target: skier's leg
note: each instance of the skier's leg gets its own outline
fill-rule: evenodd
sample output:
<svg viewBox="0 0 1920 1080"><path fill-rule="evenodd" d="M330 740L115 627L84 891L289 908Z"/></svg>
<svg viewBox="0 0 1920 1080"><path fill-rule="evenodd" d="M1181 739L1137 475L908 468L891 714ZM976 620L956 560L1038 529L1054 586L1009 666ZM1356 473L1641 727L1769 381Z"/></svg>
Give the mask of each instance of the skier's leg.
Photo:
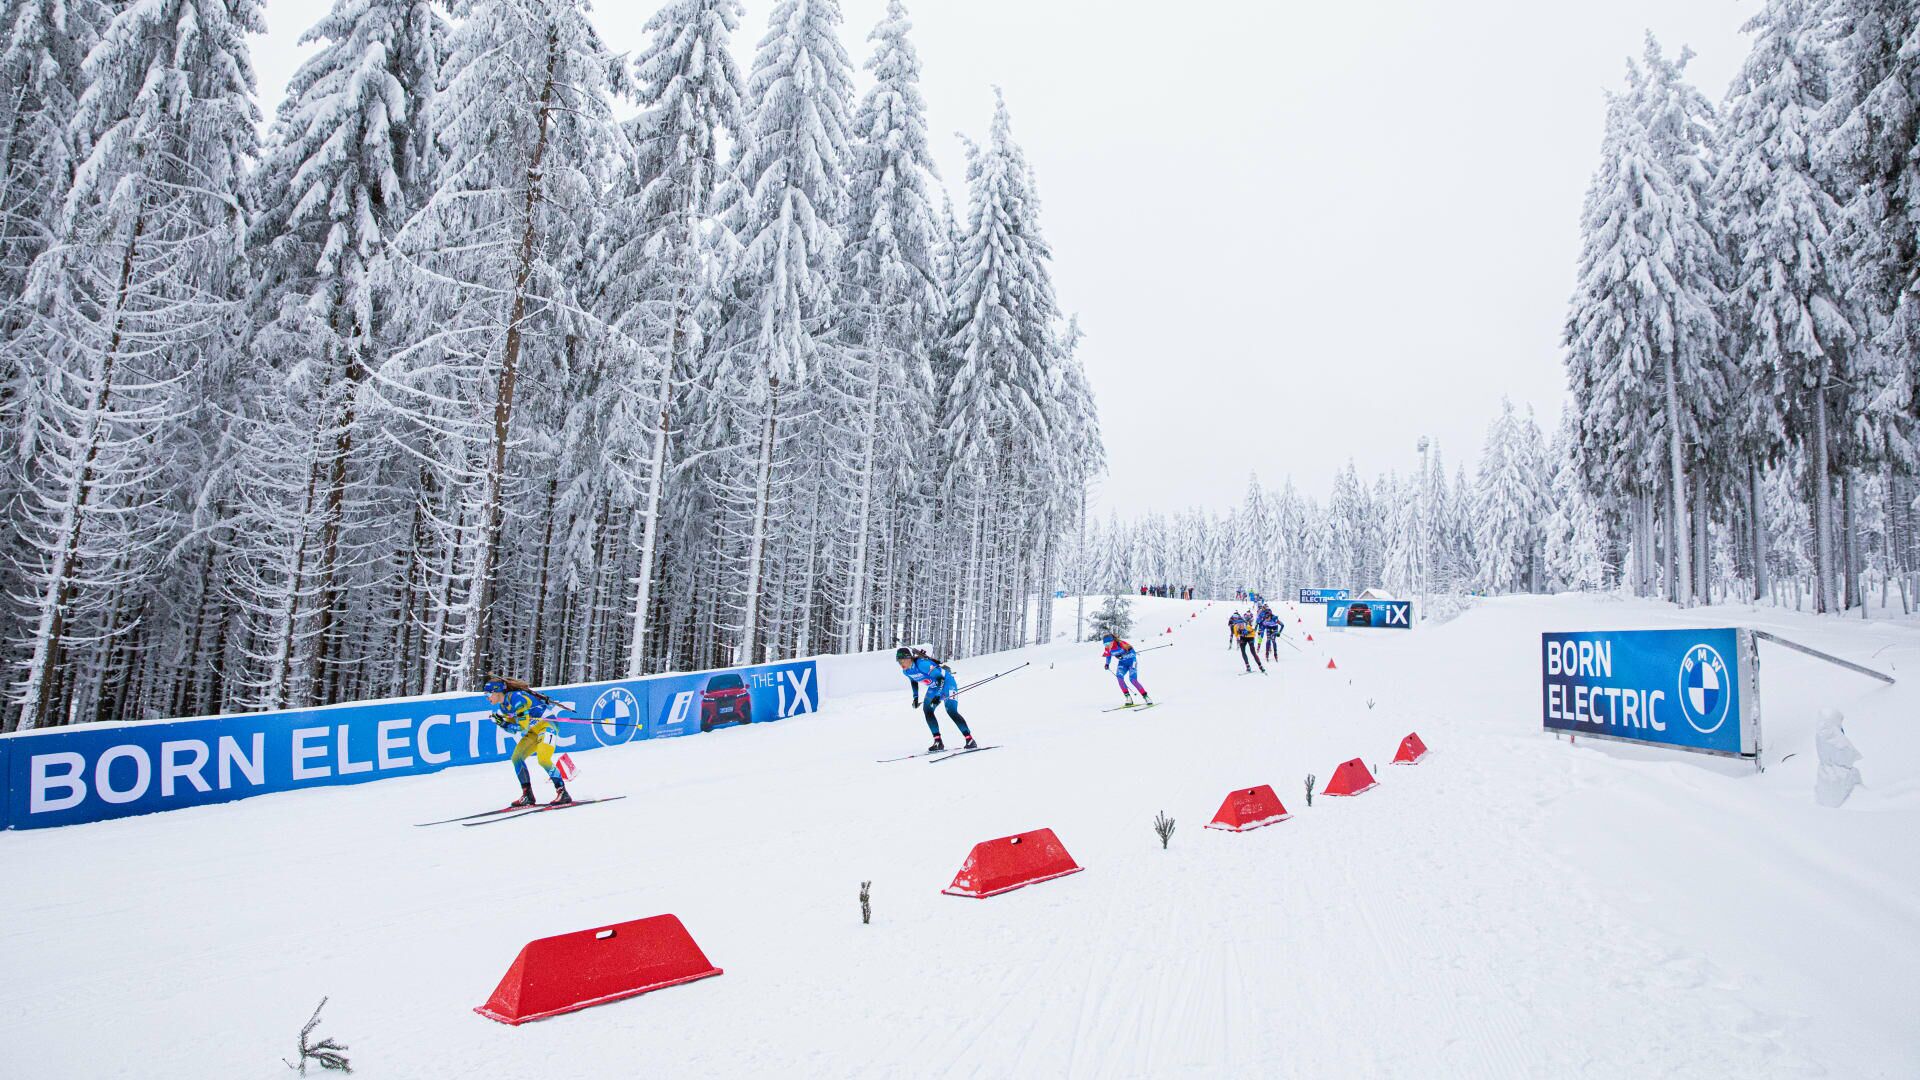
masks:
<svg viewBox="0 0 1920 1080"><path fill-rule="evenodd" d="M949 697L944 700L946 712L957 728L962 737L966 739L972 738L968 725L957 709L957 704Z"/></svg>
<svg viewBox="0 0 1920 1080"><path fill-rule="evenodd" d="M937 740L941 735L940 727L934 711L941 700L937 695L929 694L923 700L923 715L933 737Z"/></svg>
<svg viewBox="0 0 1920 1080"><path fill-rule="evenodd" d="M554 758L554 746L543 738L536 745L535 756L539 764L558 790L564 787L563 780Z"/></svg>
<svg viewBox="0 0 1920 1080"><path fill-rule="evenodd" d="M524 760L533 752L540 740L530 734L523 734L516 744L511 759L522 793L521 803L532 805L533 799L530 776Z"/></svg>

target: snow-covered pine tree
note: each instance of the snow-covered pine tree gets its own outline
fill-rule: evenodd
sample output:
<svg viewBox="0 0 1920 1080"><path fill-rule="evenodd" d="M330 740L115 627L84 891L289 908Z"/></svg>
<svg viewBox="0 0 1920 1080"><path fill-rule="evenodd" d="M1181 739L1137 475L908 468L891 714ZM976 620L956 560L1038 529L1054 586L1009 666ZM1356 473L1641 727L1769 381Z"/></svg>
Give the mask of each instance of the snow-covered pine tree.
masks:
<svg viewBox="0 0 1920 1080"><path fill-rule="evenodd" d="M723 456L712 485L721 514L735 663L752 663L762 656L775 625L764 602L791 544L801 559L810 558L818 522L818 503L799 501L807 520L787 521L784 512L796 483L818 493L818 471L823 465L817 409L826 398L813 377L837 361L838 273L846 209L849 117L852 99L852 66L838 37L841 15L837 0L783 0L774 7L747 80L751 107L733 171L740 186L722 217L739 244L728 265L728 310L710 359L727 415L718 417L708 445ZM811 611L819 580L797 580L799 594L777 597L787 607ZM813 446L795 446L798 438L815 439Z"/></svg>
<svg viewBox="0 0 1920 1080"><path fill-rule="evenodd" d="M1327 543L1329 583L1321 587L1348 588L1356 592L1380 583L1361 578L1365 563L1363 531L1372 527L1369 520L1371 510L1367 493L1350 459L1345 468L1337 472L1327 510Z"/></svg>
<svg viewBox="0 0 1920 1080"><path fill-rule="evenodd" d="M423 199L434 168L428 119L447 28L428 0L340 0L302 39L321 47L295 72L252 183L259 211L251 225L257 328L244 409L263 416L247 425L248 527L236 529L235 604L254 613L264 669L253 679L261 706L310 703L322 697L319 681L342 653L349 585L370 588L369 581L349 582L342 551L366 554L380 543L384 523L363 498L349 503L349 484L367 481L385 449L362 431L368 375L391 337L395 306L376 278L390 241ZM268 577L285 582L278 604L260 607ZM300 645L310 636L318 655L305 657Z"/></svg>
<svg viewBox="0 0 1920 1080"><path fill-rule="evenodd" d="M1610 98L1602 160L1587 194L1577 281L1565 335L1569 381L1578 412L1584 461L1603 490L1623 490L1635 500L1637 584L1650 577L1655 498L1664 488L1668 594L1680 603L1693 601L1692 520L1687 510L1691 453L1725 405L1728 378L1721 352L1722 258L1707 189L1712 173L1711 108L1682 78L1689 52L1669 60L1649 34L1642 64L1629 63L1628 93Z"/></svg>
<svg viewBox="0 0 1920 1080"><path fill-rule="evenodd" d="M959 255L950 309L955 324L947 339L955 366L941 396L945 466L942 496L954 519L966 522L967 563L977 570L960 600L969 622L986 633L970 645L985 651L1014 644L1010 613L1025 607L1024 583L1031 569L1026 557L1051 527L1041 518L1065 452L1054 427L1059 317L1049 267L1051 253L1041 233L1032 173L1012 136L1004 97L996 94L996 109L987 145L968 145L969 224Z"/></svg>
<svg viewBox="0 0 1920 1080"><path fill-rule="evenodd" d="M1609 571L1602 548L1602 523L1587 491L1585 477L1578 460L1579 440L1571 411L1564 413L1550 451L1552 477L1546 493L1552 508L1543 527L1542 556L1545 574L1553 590L1597 591L1605 587Z"/></svg>
<svg viewBox="0 0 1920 1080"><path fill-rule="evenodd" d="M390 358L380 381L387 403L429 438L454 439L481 448L441 467L445 494L459 503L443 520L456 533L459 555L454 677L473 678L492 664L498 646L493 618L509 521L532 519L537 499L524 482L543 470L513 457L522 429L541 432L558 418L561 373L577 360L579 320L585 317L570 269L583 225L597 220L612 163L623 155L624 138L610 99L626 83L622 62L603 45L582 0L459 0L434 123L443 168L426 203L397 245L409 256L408 273L444 307L435 327ZM538 405L526 423L515 424L521 405ZM546 398L521 402L523 390ZM522 383L523 366L536 376Z"/></svg>
<svg viewBox="0 0 1920 1080"><path fill-rule="evenodd" d="M1480 560L1477 581L1488 592L1525 592L1544 508L1525 429L1530 420L1517 416L1510 401L1503 396L1500 413L1490 425L1480 460L1474 495L1474 534Z"/></svg>
<svg viewBox="0 0 1920 1080"><path fill-rule="evenodd" d="M930 426L933 384L930 350L946 312L935 254L943 237L929 192L936 173L927 143L924 104L919 93L920 63L908 36L911 26L902 0L890 0L884 18L868 36L876 47L866 66L875 77L853 117L850 180L843 268L842 324L847 347L833 375L847 404L855 441L852 455L836 461L837 483L852 495L844 545L848 591L840 645L849 651L861 650L873 636L873 553L885 508L910 501L916 460Z"/></svg>
<svg viewBox="0 0 1920 1080"><path fill-rule="evenodd" d="M1879 421L1897 425L1899 438L1912 439L1911 411L1920 377L1920 10L1906 0L1824 0L1804 16L1821 22L1802 31L1830 44L1828 98L1816 124L1815 163L1831 173L1831 190L1846 193L1841 221L1835 233L1851 269L1851 297L1869 317L1866 330L1886 371L1875 399L1868 402ZM1910 448L1895 447L1904 469L1913 468Z"/></svg>
<svg viewBox="0 0 1920 1080"><path fill-rule="evenodd" d="M1729 92L1722 131L1725 150L1713 194L1724 215L1734 274L1729 304L1743 382L1744 426L1763 466L1777 463L1785 446L1794 444L1809 460L1815 500L1815 611L1831 610L1836 566L1831 535L1832 484L1848 388L1862 374L1853 360L1857 335L1846 308L1847 274L1834 235L1842 207L1827 189L1812 155L1829 93L1828 60L1811 0L1773 0L1745 26L1755 36L1752 50ZM1755 520L1765 523L1763 500Z"/></svg>
<svg viewBox="0 0 1920 1080"><path fill-rule="evenodd" d="M110 16L111 8L102 0L4 0L0 10L0 150L0 302L11 307L23 293L30 264L57 236L57 214L70 180L69 126L86 85L84 61ZM0 339L11 335L18 327L21 313L10 313L0 323Z"/></svg>
<svg viewBox="0 0 1920 1080"><path fill-rule="evenodd" d="M18 569L25 587L23 637L30 643L11 693L20 727L58 721L85 708L99 692L102 666L75 654L100 653L127 629L141 593L162 575L185 497L173 452L194 429L177 421L208 404L201 394L228 366L244 219L240 186L256 142L252 73L244 36L263 28L255 0L156 0L118 10L84 64L87 87L75 108L58 177L71 177L59 210L56 235L29 272L22 327L5 345L23 376L18 411L25 476Z"/></svg>
<svg viewBox="0 0 1920 1080"><path fill-rule="evenodd" d="M654 583L660 572L661 525L675 469L688 452L675 433L694 422L688 412L713 408L693 367L706 345L700 309L707 301L710 257L704 227L719 184L725 142L741 130L744 89L729 48L742 11L738 0L673 0L647 20L648 44L633 64L640 113L627 127L633 157L615 184L618 195L596 247L595 301L630 369L623 385L631 422L618 426L624 437L611 450L612 459L639 487L641 534L631 576L634 585L625 669L629 678L643 674L650 653L665 647L649 634L655 617Z"/></svg>

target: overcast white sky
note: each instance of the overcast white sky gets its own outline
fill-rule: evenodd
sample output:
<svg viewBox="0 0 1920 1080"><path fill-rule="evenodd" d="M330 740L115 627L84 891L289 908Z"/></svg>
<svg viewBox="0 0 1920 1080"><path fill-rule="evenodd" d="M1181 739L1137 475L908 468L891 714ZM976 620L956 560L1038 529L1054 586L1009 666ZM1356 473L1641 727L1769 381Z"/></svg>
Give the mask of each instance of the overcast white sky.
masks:
<svg viewBox="0 0 1920 1080"><path fill-rule="evenodd" d="M1322 496L1349 457L1365 476L1413 465L1418 434L1437 438L1451 465L1472 460L1503 392L1553 424L1564 396L1558 341L1577 248L1577 213L1598 149L1605 88L1615 88L1649 28L1670 48L1693 47L1692 79L1717 102L1747 49L1739 29L1761 0L1225 0L1202 4L1113 0L910 0L937 158L957 206L964 206L962 153L953 131L985 134L995 83L1007 93L1015 131L1037 173L1059 298L1087 333L1082 353L1097 395L1111 467L1095 501L1124 515L1196 505L1224 508L1243 497L1249 472ZM330 0L266 0L269 35L256 41L255 61L269 117L302 51L296 42ZM600 3L596 17L612 49L636 51L655 0ZM849 52L860 65L886 0L842 0ZM751 0L736 45L745 71L774 0Z"/></svg>

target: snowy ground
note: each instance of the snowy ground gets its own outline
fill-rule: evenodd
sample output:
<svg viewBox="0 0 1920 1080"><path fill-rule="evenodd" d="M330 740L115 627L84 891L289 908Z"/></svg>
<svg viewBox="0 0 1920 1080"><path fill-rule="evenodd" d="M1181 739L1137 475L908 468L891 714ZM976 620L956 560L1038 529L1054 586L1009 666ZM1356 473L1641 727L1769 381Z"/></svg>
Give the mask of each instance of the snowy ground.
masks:
<svg viewBox="0 0 1920 1080"><path fill-rule="evenodd" d="M1244 676L1225 646L1224 605L1136 599L1142 648L1171 625L1176 646L1142 656L1142 676L1163 706L1142 714L1096 712L1118 700L1092 646L1056 644L1025 651L1035 665L964 700L979 735L1005 748L944 763L874 761L923 748L926 730L881 657L873 694L830 694L821 716L587 755L579 794L628 793L626 801L474 829L410 824L498 804L514 792L507 767L477 767L347 789L322 789L67 829L0 834L1 1076L273 1078L317 998L332 995L321 1030L348 1044L360 1077L951 1076L1920 1076L1920 630L1723 607L1702 613L1596 597L1491 600L1452 622L1411 633L1323 632L1265 676ZM1538 730L1538 632L1650 626L1753 624L1901 675L1892 689L1762 644L1767 772L1732 762L1597 743L1573 747ZM677 913L725 976L515 1029L473 1015L526 939L664 912ZM1087 872L981 902L940 895L974 841L1050 826ZM1830 702L1846 712L1868 787L1837 812L1813 805L1812 710ZM1265 782L1277 788L1295 818L1242 836L1202 829L1229 788ZM1357 754L1382 765L1382 786L1359 798L1301 801L1303 778ZM1399 738L1417 729L1434 753L1417 767L1386 767ZM875 924L860 925L855 891L872 878ZM1149 823L1163 809L1179 823L1164 853ZM957 666L971 678L1002 666L980 659Z"/></svg>

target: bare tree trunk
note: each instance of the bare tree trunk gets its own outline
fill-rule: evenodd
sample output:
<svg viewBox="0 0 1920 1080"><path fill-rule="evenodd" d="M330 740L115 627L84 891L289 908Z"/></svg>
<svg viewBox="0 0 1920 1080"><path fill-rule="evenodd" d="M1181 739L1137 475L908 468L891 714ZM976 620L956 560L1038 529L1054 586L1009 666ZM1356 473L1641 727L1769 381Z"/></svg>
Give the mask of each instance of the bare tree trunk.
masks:
<svg viewBox="0 0 1920 1080"><path fill-rule="evenodd" d="M1713 604L1711 562L1710 525L1708 509L1710 495L1703 481L1701 491L1695 495L1693 510L1693 536L1695 598L1698 603Z"/></svg>
<svg viewBox="0 0 1920 1080"><path fill-rule="evenodd" d="M1752 539L1754 555L1754 589L1756 601L1769 595L1768 550L1765 516L1765 503L1762 490L1758 461L1749 461L1748 475L1751 511Z"/></svg>
<svg viewBox="0 0 1920 1080"><path fill-rule="evenodd" d="M76 595L81 542L95 480L94 471L105 435L102 414L110 407L123 332L123 320L145 224L145 214L136 217L123 254L110 321L112 329L89 390L82 441L86 448L66 487L58 547L50 561L50 571L39 602L37 624L20 699L22 704L16 727L23 730L38 726L52 715L53 700L48 694L50 675L63 663L66 614Z"/></svg>
<svg viewBox="0 0 1920 1080"><path fill-rule="evenodd" d="M526 172L521 232L495 400L490 457L484 479L478 545L473 557L473 573L463 627L458 670L468 679L479 679L488 660L490 617L504 517L503 500L507 453L529 289L538 234L537 214L543 200L544 161L551 121L556 68L559 56L557 28L548 28L548 54L536 118L536 139Z"/></svg>
<svg viewBox="0 0 1920 1080"><path fill-rule="evenodd" d="M1674 361L1670 354L1663 358L1664 381L1669 431L1669 452L1672 531L1678 544L1669 562L1678 566L1680 574L1677 584L1677 598L1684 607L1692 604L1692 581L1691 549L1686 508L1687 480L1683 459L1682 422Z"/></svg>
<svg viewBox="0 0 1920 1080"><path fill-rule="evenodd" d="M760 605L761 582L772 491L773 462L778 419L779 379L769 380L767 409L762 428L756 474L755 500L749 545L747 573L744 588L746 606L736 664L754 663Z"/></svg>
<svg viewBox="0 0 1920 1080"><path fill-rule="evenodd" d="M1842 475L1842 516L1845 604L1859 606L1862 618L1866 618L1866 601L1862 571L1862 543L1859 535L1858 490L1858 475L1850 468Z"/></svg>
<svg viewBox="0 0 1920 1080"><path fill-rule="evenodd" d="M1814 474L1815 501L1814 512L1815 568L1814 605L1816 613L1826 613L1832 610L1831 590L1834 577L1834 565L1831 525L1833 518L1829 424L1827 413L1827 373L1823 364L1819 370L1814 391L1815 444L1811 467Z"/></svg>
<svg viewBox="0 0 1920 1080"><path fill-rule="evenodd" d="M876 357L870 357L868 386L864 407L865 416L857 508L854 522L856 531L844 640L847 651L854 651L853 643L866 619L868 546L872 527L872 512L880 399L882 389L881 366Z"/></svg>

